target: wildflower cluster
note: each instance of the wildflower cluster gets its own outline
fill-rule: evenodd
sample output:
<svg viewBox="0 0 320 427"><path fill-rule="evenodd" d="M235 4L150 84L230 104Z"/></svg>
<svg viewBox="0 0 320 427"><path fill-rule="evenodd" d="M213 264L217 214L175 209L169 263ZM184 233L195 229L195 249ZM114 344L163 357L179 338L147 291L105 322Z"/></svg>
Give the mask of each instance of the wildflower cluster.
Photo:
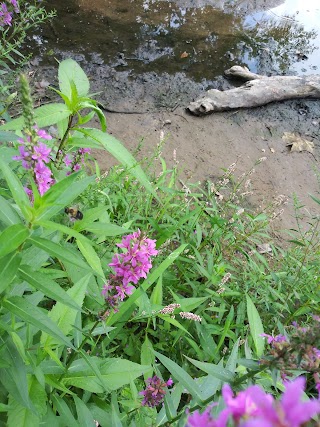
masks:
<svg viewBox="0 0 320 427"><path fill-rule="evenodd" d="M147 386L145 390L141 391L142 392L138 393L144 396L142 403L143 406L155 407L162 403L166 392L165 388L169 387L173 385L173 381L171 378L166 382L157 376L151 377L153 378L148 378L147 382Z"/></svg>
<svg viewBox="0 0 320 427"><path fill-rule="evenodd" d="M229 426L246 427L302 427L314 417L320 414L320 401L313 399L306 401L302 401L302 398L305 386L305 379L302 377L297 377L294 381L286 383L286 389L279 400L275 400L272 395L266 393L263 389L256 385L248 387L245 391L241 391L234 397L231 387L227 384L223 385L222 394L226 407L220 413L217 418L213 418L210 413L211 407L208 408L201 414L197 411L188 417L187 423L187 427L225 427Z"/></svg>
<svg viewBox="0 0 320 427"><path fill-rule="evenodd" d="M122 238L122 242L116 245L120 248L124 249L124 253L117 254L112 258L112 262L108 265L114 268L115 274L110 276L110 280L105 284L102 293L111 307L115 309L122 300L127 296L132 294L135 288L129 283L137 284L140 278L146 278L148 273L152 266L151 260L151 256L155 256L158 252L155 248L155 240L149 239L142 235L140 230Z"/></svg>
<svg viewBox="0 0 320 427"><path fill-rule="evenodd" d="M67 173L67 175L69 175L73 172L79 171L84 163L86 154L90 154L91 150L90 148L79 148L78 150L73 152L71 157L71 155L67 154L64 158L64 162L66 166L66 167L70 169Z"/></svg>
<svg viewBox="0 0 320 427"><path fill-rule="evenodd" d="M318 374L320 366L320 349L318 348L320 341L320 316L313 316L313 320L310 326L306 327L299 326L295 321L293 324L293 329L288 338L283 335L272 336L263 334L267 338L270 345L269 357L261 360L261 363L280 370L282 378L286 378L292 376L292 370L301 370L313 374L317 390L320 386L320 379Z"/></svg>
<svg viewBox="0 0 320 427"><path fill-rule="evenodd" d="M49 156L51 149L44 143L40 140L51 140L52 138L45 130L39 129L35 126L34 126L30 135L26 135L24 139L20 138L19 141L20 145L18 148L20 155L13 157L13 160L21 161L23 168L31 171L41 196L50 188L54 181L52 177L51 170L45 165L51 160ZM29 195L30 190L26 190Z"/></svg>
<svg viewBox="0 0 320 427"><path fill-rule="evenodd" d="M0 27L11 26L12 26L12 20L14 13L18 13L20 12L19 5L17 0L9 0L0 4Z"/></svg>

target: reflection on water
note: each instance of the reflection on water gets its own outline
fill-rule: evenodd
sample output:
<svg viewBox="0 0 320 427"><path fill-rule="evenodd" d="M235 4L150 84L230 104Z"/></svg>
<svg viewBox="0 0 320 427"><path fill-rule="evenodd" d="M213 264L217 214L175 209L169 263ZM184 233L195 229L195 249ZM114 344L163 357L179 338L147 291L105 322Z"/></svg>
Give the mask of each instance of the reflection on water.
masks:
<svg viewBox="0 0 320 427"><path fill-rule="evenodd" d="M130 70L134 73L150 71L174 73L183 71L195 80L210 79L222 74L223 70L235 64L248 65L252 71L267 73L314 73L320 63L319 49L320 7L317 0L171 0L89 0L51 0L50 7L56 8L59 18L54 21L53 26L44 30L43 39L47 42L40 48L47 51L56 49L88 54L97 53L105 63L112 64L117 70Z"/></svg>

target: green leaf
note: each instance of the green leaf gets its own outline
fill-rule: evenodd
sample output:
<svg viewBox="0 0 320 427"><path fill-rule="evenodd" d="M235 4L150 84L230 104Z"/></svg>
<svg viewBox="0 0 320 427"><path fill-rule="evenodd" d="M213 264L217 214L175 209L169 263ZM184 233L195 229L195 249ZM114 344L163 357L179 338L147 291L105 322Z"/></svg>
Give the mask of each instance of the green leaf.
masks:
<svg viewBox="0 0 320 427"><path fill-rule="evenodd" d="M2 143L5 142L10 142L17 141L19 138L15 133L11 132L4 131L0 131L0 140Z"/></svg>
<svg viewBox="0 0 320 427"><path fill-rule="evenodd" d="M102 131L105 132L107 128L107 125L105 116L101 109L97 106L95 101L89 101L85 102L80 102L79 106L78 107L82 109L86 108L91 109L96 113L99 119L101 128Z"/></svg>
<svg viewBox="0 0 320 427"><path fill-rule="evenodd" d="M2 301L3 307L16 316L27 323L35 326L40 330L44 331L43 334L46 333L51 337L55 338L59 343L62 343L75 350L74 346L72 344L53 321L45 314L45 311L40 309L34 305L30 303L21 297L16 296Z"/></svg>
<svg viewBox="0 0 320 427"><path fill-rule="evenodd" d="M232 372L235 372L238 356L239 345L240 341L240 336L235 343L226 364L226 369L227 369Z"/></svg>
<svg viewBox="0 0 320 427"><path fill-rule="evenodd" d="M147 335L141 347L141 364L144 365L148 365L152 366L154 363L155 359L153 347L151 342L148 338ZM146 371L144 374L144 379L146 380L151 377L152 377L153 369L151 366L150 370Z"/></svg>
<svg viewBox="0 0 320 427"><path fill-rule="evenodd" d="M76 396L73 396L76 406L77 414L78 418L78 422L81 426L82 427L95 427L96 425L93 417L90 411L83 401Z"/></svg>
<svg viewBox="0 0 320 427"><path fill-rule="evenodd" d="M9 403L10 409L8 412L8 427L36 427L40 425L40 418L45 415L47 409L46 406L47 395L43 387L42 387L34 376L29 376L29 392L30 398L36 408L37 414L32 413L29 409L24 407L20 404L14 400L9 398Z"/></svg>
<svg viewBox="0 0 320 427"><path fill-rule="evenodd" d="M146 371L150 369L150 366L145 366L123 359L116 358L107 360L98 358L94 358L99 368L102 377L109 390L117 390L140 376ZM104 389L96 375L88 366L84 360L78 358L70 367L67 373L63 377L62 381L65 386L73 386L95 393L103 393Z"/></svg>
<svg viewBox="0 0 320 427"><path fill-rule="evenodd" d="M185 356L190 362L204 372L205 372L210 375L223 381L228 383L232 382L234 378L234 374L229 370L224 368L221 366L210 363L197 361L197 360Z"/></svg>
<svg viewBox="0 0 320 427"><path fill-rule="evenodd" d="M74 323L75 323L76 317L78 311L67 307L63 303L58 302L52 309L49 315L50 321L57 325L64 335L68 335L72 331ZM91 276L92 275L88 274L80 280L71 288L66 292L74 301L78 306L82 307L83 302L87 288ZM46 347L54 346L60 341L57 341L55 336L44 330L42 334L40 342Z"/></svg>
<svg viewBox="0 0 320 427"><path fill-rule="evenodd" d="M37 247L43 250L52 256L63 261L65 261L84 269L91 270L91 269L83 259L82 259L77 252L72 251L66 247L53 242L51 240L45 239L38 237L31 237L27 239Z"/></svg>
<svg viewBox="0 0 320 427"><path fill-rule="evenodd" d="M36 212L36 221L38 222L49 219L71 203L83 192L92 181L94 181L94 176L90 176L74 182L78 175L72 174L61 181L51 187L45 194L42 199L42 205L40 209Z"/></svg>
<svg viewBox="0 0 320 427"><path fill-rule="evenodd" d="M202 401L201 391L196 383L188 373L173 361L167 357L155 351L154 352L155 355L159 360L168 370L188 391L198 403L201 403Z"/></svg>
<svg viewBox="0 0 320 427"><path fill-rule="evenodd" d="M71 112L65 104L59 103L53 103L46 105L44 105L34 110L34 115L36 124L40 128L49 126L53 125L57 123L63 119L70 116ZM9 122L8 122L0 127L1 130L22 130L24 127L24 118L21 116Z"/></svg>
<svg viewBox="0 0 320 427"><path fill-rule="evenodd" d="M163 276L160 276L158 281L152 292L150 299L151 304L154 305L162 305L163 296L162 277Z"/></svg>
<svg viewBox="0 0 320 427"><path fill-rule="evenodd" d="M72 81L75 86L79 97L82 97L87 95L89 91L90 87L89 81L85 73L82 69L77 62L69 58L70 59L63 60L59 65L58 73L59 85L60 91L70 99L72 98Z"/></svg>
<svg viewBox="0 0 320 427"><path fill-rule="evenodd" d="M0 258L12 252L18 248L28 237L30 232L28 228L27 228L22 224L15 224L9 227L8 227L1 233L0 238Z"/></svg>
<svg viewBox="0 0 320 427"><path fill-rule="evenodd" d="M96 149L100 149L102 148L100 143L95 141L90 138L88 138L84 135L80 136L82 137L77 136L73 136L69 138L68 137L67 143L68 147L91 148Z"/></svg>
<svg viewBox="0 0 320 427"><path fill-rule="evenodd" d="M319 199L312 195L309 196L316 202L316 203L320 205L320 199Z"/></svg>
<svg viewBox="0 0 320 427"><path fill-rule="evenodd" d="M265 341L263 337L260 335L264 333L263 325L259 314L254 304L249 296L247 294L247 310L250 329L250 332L253 339L256 351L257 357L261 357L264 351Z"/></svg>
<svg viewBox="0 0 320 427"><path fill-rule="evenodd" d="M42 273L34 271L30 266L26 265L22 265L19 270L19 277L20 277L36 289L42 292L50 298L72 308L76 310L81 310L81 307L75 303L73 299L69 296L67 292L62 289L54 280L52 280Z"/></svg>
<svg viewBox="0 0 320 427"><path fill-rule="evenodd" d="M77 239L77 244L79 249L86 260L91 267L99 276L103 278L105 277L102 269L101 262L100 258L99 258L91 244L86 240L81 239Z"/></svg>
<svg viewBox="0 0 320 427"><path fill-rule="evenodd" d="M310 307L306 306L302 306L298 308L292 315L294 317L298 317L302 315L306 314L312 311Z"/></svg>
<svg viewBox="0 0 320 427"><path fill-rule="evenodd" d="M90 223L86 223L82 225L81 223L79 230L79 231L84 230L95 234L101 236L101 235L111 237L119 235L126 233L128 233L128 229L126 229L114 224L99 222L94 222Z"/></svg>
<svg viewBox="0 0 320 427"><path fill-rule="evenodd" d="M10 364L9 367L3 368L0 369L0 381L2 384L2 388L5 388L9 393L22 407L26 407L34 412L35 409L29 397L26 367L25 361L21 357L17 349L10 338L6 338L5 347L2 340L2 347L0 359Z"/></svg>
<svg viewBox="0 0 320 427"><path fill-rule="evenodd" d="M11 253L4 257L0 260L0 293L4 292L5 290L10 284L14 278L17 273L21 261L21 257L20 255L15 253Z"/></svg>
<svg viewBox="0 0 320 427"><path fill-rule="evenodd" d="M84 133L88 138L93 140L99 143L112 155L127 168L130 169L130 173L135 176L142 186L143 185L150 194L154 195L155 199L157 197L156 193L150 182L144 172L140 166L131 154L122 144L122 143L112 136L97 129L84 128L82 129L78 129L78 131Z"/></svg>
<svg viewBox="0 0 320 427"><path fill-rule="evenodd" d="M62 397L52 394L52 401L55 408L59 413L61 418L61 420L64 424L65 426L72 427L79 427L79 425L75 418L73 416L68 406Z"/></svg>
<svg viewBox="0 0 320 427"><path fill-rule="evenodd" d="M0 169L2 173L4 178L7 182L9 188L11 192L12 196L16 203L20 208L25 218L29 220L29 212L28 208L31 207L29 199L20 181L5 162L0 157Z"/></svg>
<svg viewBox="0 0 320 427"><path fill-rule="evenodd" d="M16 211L7 200L0 196L0 221L2 221L5 225L9 226L15 224L22 223L21 219Z"/></svg>
<svg viewBox="0 0 320 427"><path fill-rule="evenodd" d="M179 301L178 301L181 305L181 310L187 312L192 311L197 308L205 301L210 297L199 297L197 298L189 298L179 299Z"/></svg>
<svg viewBox="0 0 320 427"><path fill-rule="evenodd" d="M72 228L63 225L55 222L42 220L44 221L39 221L38 224L49 230L58 231L59 231L69 236L75 237L75 238L79 240L84 241L88 244L91 245L91 241L86 237L78 232Z"/></svg>

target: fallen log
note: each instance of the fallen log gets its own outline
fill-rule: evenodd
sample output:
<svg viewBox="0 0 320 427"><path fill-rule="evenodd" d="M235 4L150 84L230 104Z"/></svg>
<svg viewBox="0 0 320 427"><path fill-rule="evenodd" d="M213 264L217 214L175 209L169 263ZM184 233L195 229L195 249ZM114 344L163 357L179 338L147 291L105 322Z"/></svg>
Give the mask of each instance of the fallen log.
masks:
<svg viewBox="0 0 320 427"><path fill-rule="evenodd" d="M250 108L265 105L272 102L300 98L320 98L320 76L315 75L302 77L292 76L273 76L269 77L251 73L246 67L234 66L225 72L226 76L231 77L239 78L248 82L241 86L224 91L213 89L207 91L206 95L189 104L187 110L193 114L199 116L221 111L244 108Z"/></svg>

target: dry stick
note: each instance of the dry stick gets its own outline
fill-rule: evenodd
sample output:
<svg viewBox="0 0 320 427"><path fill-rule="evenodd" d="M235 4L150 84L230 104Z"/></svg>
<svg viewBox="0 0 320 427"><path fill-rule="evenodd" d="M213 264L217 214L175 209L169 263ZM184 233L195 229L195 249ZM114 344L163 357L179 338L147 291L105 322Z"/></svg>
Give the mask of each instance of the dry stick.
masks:
<svg viewBox="0 0 320 427"><path fill-rule="evenodd" d="M198 99L188 105L187 110L191 113L199 116L221 111L243 108L250 108L265 105L272 102L301 98L307 98L320 99L320 76L307 76L303 77L289 76L275 76L269 77L251 73L246 67L234 66L224 73L230 77L236 77L248 82L239 87L224 91L213 89L207 91L205 96Z"/></svg>

